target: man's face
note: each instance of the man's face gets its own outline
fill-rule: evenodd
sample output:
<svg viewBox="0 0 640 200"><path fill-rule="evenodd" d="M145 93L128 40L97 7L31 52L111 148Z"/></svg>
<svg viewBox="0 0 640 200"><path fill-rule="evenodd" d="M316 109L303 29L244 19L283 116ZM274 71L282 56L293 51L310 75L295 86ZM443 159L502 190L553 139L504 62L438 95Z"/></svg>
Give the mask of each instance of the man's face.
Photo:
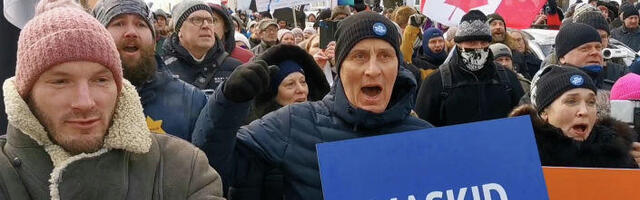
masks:
<svg viewBox="0 0 640 200"><path fill-rule="evenodd" d="M254 25L251 29L251 38L257 39L261 39L262 38L259 30L258 25Z"/></svg>
<svg viewBox="0 0 640 200"><path fill-rule="evenodd" d="M212 14L207 11L203 10L199 10L190 14L188 18L184 21L179 33L179 39L183 46L198 47L196 48L208 49L212 48L215 43L214 32L214 23L216 23L213 18Z"/></svg>
<svg viewBox="0 0 640 200"><path fill-rule="evenodd" d="M262 39L264 42L271 43L276 43L277 41L277 33L278 27L277 27L274 25L269 25L266 29L262 30L261 35L262 35Z"/></svg>
<svg viewBox="0 0 640 200"><path fill-rule="evenodd" d="M278 21L279 30L280 29L285 29L287 24L287 22L285 21Z"/></svg>
<svg viewBox="0 0 640 200"><path fill-rule="evenodd" d="M511 57L505 56L501 56L497 58L494 61L511 70L513 70L513 65Z"/></svg>
<svg viewBox="0 0 640 200"><path fill-rule="evenodd" d="M122 14L113 19L107 26L107 29L111 34L115 42L120 55L124 71L124 77L137 86L146 81L155 71L156 65L154 56L155 52L155 47L153 38L150 27L148 27L144 19L138 15L132 14Z"/></svg>
<svg viewBox="0 0 640 200"><path fill-rule="evenodd" d="M95 152L103 146L105 136L110 125L118 97L116 84L113 75L110 70L100 64L83 61L75 61L59 64L44 72L35 83L27 100L31 109L40 122L45 128L53 142L59 145L67 151L74 154Z"/></svg>
<svg viewBox="0 0 640 200"><path fill-rule="evenodd" d="M493 41L498 42L502 42L505 40L506 36L506 30L504 22L500 20L493 20L490 24L491 33L493 38Z"/></svg>
<svg viewBox="0 0 640 200"><path fill-rule="evenodd" d="M386 41L379 39L369 38L358 42L349 52L343 62L340 69L340 75L344 89L345 94L350 103L355 107L375 113L380 113L384 112L388 105L392 94L394 85L398 72L398 59L392 46Z"/></svg>
<svg viewBox="0 0 640 200"><path fill-rule="evenodd" d="M513 32L509 35L515 40L517 44L517 47L513 48L517 51L521 53L524 53L526 50L525 39L524 39L522 34L518 32Z"/></svg>
<svg viewBox="0 0 640 200"><path fill-rule="evenodd" d="M625 19L624 20L624 24L626 28L630 29L634 29L638 28L638 23L639 17L637 15L633 15L633 16L628 17Z"/></svg>
<svg viewBox="0 0 640 200"><path fill-rule="evenodd" d="M437 37L429 39L428 44L429 49L434 53L439 53L443 51L445 47L445 41L443 37Z"/></svg>
<svg viewBox="0 0 640 200"><path fill-rule="evenodd" d="M224 18L220 15L219 14L214 12L214 14L212 15L214 19L214 25L213 25L215 33L218 37L219 38L222 40L225 38L225 34L226 26L225 28Z"/></svg>
<svg viewBox="0 0 640 200"><path fill-rule="evenodd" d="M602 44L599 42L590 42L573 49L563 57L559 59L562 64L567 64L578 67L582 67L592 65L598 65L603 66L603 58L601 53L602 49Z"/></svg>

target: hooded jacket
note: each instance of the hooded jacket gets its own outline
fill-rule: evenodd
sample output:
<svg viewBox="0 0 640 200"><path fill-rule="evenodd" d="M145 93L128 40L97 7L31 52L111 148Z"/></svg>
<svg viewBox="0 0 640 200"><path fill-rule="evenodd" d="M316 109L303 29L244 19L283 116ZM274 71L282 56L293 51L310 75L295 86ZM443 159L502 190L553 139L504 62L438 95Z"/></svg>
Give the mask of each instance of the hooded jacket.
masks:
<svg viewBox="0 0 640 200"><path fill-rule="evenodd" d="M225 130L224 135L220 131L215 134L195 130L194 137L199 136L200 140L194 138L194 144L211 154L227 155L216 158L212 163L224 174L223 178L231 185L229 193L234 200L236 195L253 194L257 182L262 183L262 177L249 176L253 174L260 174L269 169L276 167L284 173L284 192L287 199L322 199L322 193L315 144L320 143L414 130L432 127L429 123L409 115L413 106L416 83L412 74L400 66L389 105L383 113L376 114L353 107L346 98L342 84L339 78L330 92L321 101L300 103L286 106L270 113L242 128L232 127L241 124L233 120L243 117L248 111L249 103L235 103L225 99L220 87L212 97L218 103L212 104L219 111L210 116L200 116L210 120L209 125L214 126L216 130ZM241 196L242 199L259 199L259 196ZM235 132L226 132L237 130L237 137Z"/></svg>
<svg viewBox="0 0 640 200"><path fill-rule="evenodd" d="M103 148L95 152L72 155L50 140L45 129L31 111L26 103L19 95L15 86L15 80L12 78L5 81L3 88L8 117L10 122L6 139L0 138L0 197L8 197L13 200L40 199L205 199L222 199L221 182L219 175L208 164L204 154L186 141L167 135L151 134L146 125L139 98L135 89L128 81L123 81L123 88L113 115L112 123L104 140Z"/></svg>
<svg viewBox="0 0 640 200"><path fill-rule="evenodd" d="M454 49L454 54L449 62L442 65L450 66L452 87L449 91L445 91L442 82L442 74L440 70L436 71L423 82L418 94L415 112L423 119L437 126L442 126L501 118L507 117L510 111L518 105L520 99L524 93L522 87L514 73L492 62L493 57L490 53L483 68L475 72L467 70L458 50ZM503 72L507 75L508 85L504 85L497 74ZM446 97L442 94L446 92Z"/></svg>
<svg viewBox="0 0 640 200"><path fill-rule="evenodd" d="M191 142L191 135L194 129L195 123L202 109L207 102L207 97L201 90L179 79L170 72L163 63L159 56L155 56L158 67L152 79L146 82L137 88L149 128L154 133L170 134Z"/></svg>
<svg viewBox="0 0 640 200"><path fill-rule="evenodd" d="M165 51L165 56L163 57L164 63L172 73L178 76L178 78L203 90L208 89L213 90L221 83L226 80L234 69L242 63L234 58L229 57L229 54L224 50L223 43L219 40L216 39L214 46L206 53L202 62L197 62L180 43L176 32L171 37L166 39L163 47Z"/></svg>
<svg viewBox="0 0 640 200"><path fill-rule="evenodd" d="M231 17L226 11L225 8L215 4L209 4L215 14L217 14L222 17L225 29L224 33L226 37L222 38L217 38L224 43L224 47L225 51L229 54L229 56L236 59L242 63L246 63L253 57L253 53L251 51L240 48L236 48L235 37L235 27Z"/></svg>
<svg viewBox="0 0 640 200"><path fill-rule="evenodd" d="M270 65L277 65L282 62L287 60L291 60L299 64L303 69L309 93L307 99L309 101L317 101L322 99L329 91L330 87L327 82L323 72L310 55L303 49L295 45L277 45L270 48L257 59L263 60ZM249 118L248 123L282 107L274 100L278 93L274 93L270 90L269 90L257 96L252 107L252 113Z"/></svg>
<svg viewBox="0 0 640 200"><path fill-rule="evenodd" d="M532 122L537 145L542 165L547 166L582 167L624 168L639 168L630 154L631 148L631 143L637 141L637 136L627 124L608 117L598 119L587 139L581 142L568 137L564 135L561 129L555 127L538 117L536 110L529 105L524 105L514 110L511 116L526 115L530 115Z"/></svg>

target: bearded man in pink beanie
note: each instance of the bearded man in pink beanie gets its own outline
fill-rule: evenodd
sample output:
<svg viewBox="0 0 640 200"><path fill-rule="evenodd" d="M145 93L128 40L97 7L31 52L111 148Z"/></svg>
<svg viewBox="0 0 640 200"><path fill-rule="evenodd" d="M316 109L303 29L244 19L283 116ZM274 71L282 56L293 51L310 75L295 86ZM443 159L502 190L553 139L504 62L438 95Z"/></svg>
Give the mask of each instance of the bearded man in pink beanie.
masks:
<svg viewBox="0 0 640 200"><path fill-rule="evenodd" d="M36 9L36 15L22 30L18 43L16 76L6 80L3 85L5 107L9 122L6 135L0 139L0 199L159 199L222 199L220 175L208 165L207 159L201 151L187 142L167 135L152 134L146 124L139 97L134 86L124 79L118 51L110 33L95 19L70 0L55 1L51 0L41 0Z"/></svg>

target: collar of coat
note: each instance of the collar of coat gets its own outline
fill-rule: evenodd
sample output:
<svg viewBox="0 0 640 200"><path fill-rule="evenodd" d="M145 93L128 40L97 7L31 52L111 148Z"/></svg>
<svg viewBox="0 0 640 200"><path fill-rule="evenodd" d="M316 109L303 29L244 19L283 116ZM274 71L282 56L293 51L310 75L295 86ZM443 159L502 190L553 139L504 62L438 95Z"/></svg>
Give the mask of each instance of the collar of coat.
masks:
<svg viewBox="0 0 640 200"><path fill-rule="evenodd" d="M149 151L152 142L149 129L146 124L145 118L141 104L135 87L125 80L123 82L123 87L119 96L112 120L112 124L109 128L104 140L103 148L94 153L73 155L65 150L60 146L52 142L44 128L18 93L15 84L15 76L3 82L3 90L6 113L10 125L18 129L21 133L26 135L44 148L51 158L54 168L63 168L71 162L83 158L97 156L112 149L119 149L134 153L145 153Z"/></svg>

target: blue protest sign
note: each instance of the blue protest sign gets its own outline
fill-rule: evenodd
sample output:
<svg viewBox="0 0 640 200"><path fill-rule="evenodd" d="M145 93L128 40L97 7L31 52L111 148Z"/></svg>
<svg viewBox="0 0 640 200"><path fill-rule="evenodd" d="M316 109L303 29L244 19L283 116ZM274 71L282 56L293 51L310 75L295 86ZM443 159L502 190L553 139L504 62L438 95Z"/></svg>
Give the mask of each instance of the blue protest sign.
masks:
<svg viewBox="0 0 640 200"><path fill-rule="evenodd" d="M387 135L318 144L317 148L323 192L325 200L346 199L389 200L416 200L420 199L457 200L545 200L548 196L529 116L480 122Z"/></svg>

